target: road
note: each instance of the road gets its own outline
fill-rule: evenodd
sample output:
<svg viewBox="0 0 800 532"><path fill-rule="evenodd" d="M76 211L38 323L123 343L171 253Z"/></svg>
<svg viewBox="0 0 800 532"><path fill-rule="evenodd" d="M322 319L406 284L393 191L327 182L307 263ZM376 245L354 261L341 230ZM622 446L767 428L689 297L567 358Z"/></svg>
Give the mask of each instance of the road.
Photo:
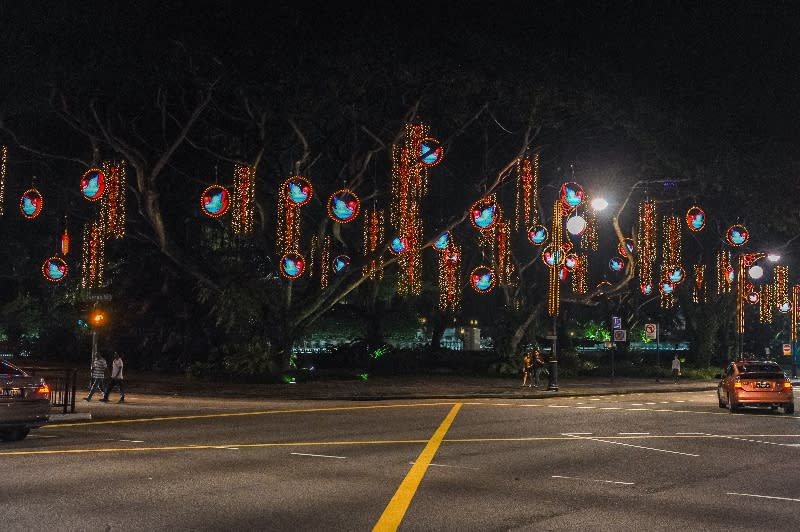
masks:
<svg viewBox="0 0 800 532"><path fill-rule="evenodd" d="M198 405L196 413L118 420L53 423L32 433L26 441L0 444L0 463L5 481L0 500L4 530L397 530L723 530L796 529L800 524L800 477L796 463L800 452L800 417L769 413L731 414L718 407L714 391L521 400L329 402L232 401L224 406Z"/></svg>

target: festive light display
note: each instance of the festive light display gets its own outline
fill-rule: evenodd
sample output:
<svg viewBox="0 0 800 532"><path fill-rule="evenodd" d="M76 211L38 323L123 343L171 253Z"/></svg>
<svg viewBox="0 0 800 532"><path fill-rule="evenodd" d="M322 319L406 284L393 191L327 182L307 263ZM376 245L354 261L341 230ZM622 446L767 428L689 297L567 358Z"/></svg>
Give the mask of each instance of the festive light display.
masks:
<svg viewBox="0 0 800 532"><path fill-rule="evenodd" d="M540 246L547 240L548 236L548 231L546 227L542 225L534 225L529 228L527 232L529 242L536 246Z"/></svg>
<svg viewBox="0 0 800 532"><path fill-rule="evenodd" d="M216 184L212 184L205 189L202 194L200 200L201 209L205 215L213 218L222 216L227 213L230 206L230 198L228 190L224 186Z"/></svg>
<svg viewBox="0 0 800 532"><path fill-rule="evenodd" d="M633 254L635 250L635 244L633 238L625 238L623 243L618 244L618 252L620 256L624 258L628 258L628 256Z"/></svg>
<svg viewBox="0 0 800 532"><path fill-rule="evenodd" d="M296 207L299 207L305 205L310 202L313 196L313 187L309 180L301 176L292 176L283 183L285 197L287 202Z"/></svg>
<svg viewBox="0 0 800 532"><path fill-rule="evenodd" d="M562 266L559 270L559 279L562 283L563 282L567 279L569 274L569 270L565 267L567 266Z"/></svg>
<svg viewBox="0 0 800 532"><path fill-rule="evenodd" d="M422 140L419 144L419 163L426 167L433 167L439 164L443 160L444 154L444 148L438 140L432 137L429 137Z"/></svg>
<svg viewBox="0 0 800 532"><path fill-rule="evenodd" d="M800 321L800 285L794 285L792 289L791 315L790 334L791 335L792 351L794 354L794 346L798 340L798 321Z"/></svg>
<svg viewBox="0 0 800 532"><path fill-rule="evenodd" d="M345 272L349 269L350 263L350 258L346 255L337 255L333 260L332 267L333 273L337 274Z"/></svg>
<svg viewBox="0 0 800 532"><path fill-rule="evenodd" d="M609 269L614 272L621 272L625 267L625 260L620 257L612 257L609 261Z"/></svg>
<svg viewBox="0 0 800 532"><path fill-rule="evenodd" d="M449 231L446 231L437 238L433 244L434 249L441 252L446 250L451 240L451 236Z"/></svg>
<svg viewBox="0 0 800 532"><path fill-rule="evenodd" d="M438 274L439 288L439 309L443 312L455 313L459 310L461 298L461 285L460 281L461 259L460 248L455 244L451 242L447 249L439 254Z"/></svg>
<svg viewBox="0 0 800 532"><path fill-rule="evenodd" d="M40 192L36 188L31 188L24 192L20 199L19 208L22 216L28 219L36 218L41 213L43 206L43 198Z"/></svg>
<svg viewBox="0 0 800 532"><path fill-rule="evenodd" d="M726 233L726 242L733 247L740 247L747 243L749 239L749 233L745 226L739 224L735 224L730 226Z"/></svg>
<svg viewBox="0 0 800 532"><path fill-rule="evenodd" d="M586 227L581 235L581 241L580 241L582 249L589 251L597 251L599 246L598 235L598 228L597 211L592 205L592 208L587 209L584 215L586 222ZM589 202L589 196L584 194L584 202Z"/></svg>
<svg viewBox="0 0 800 532"><path fill-rule="evenodd" d="M563 211L562 216L567 214L579 206L583 202L584 192L582 187L576 183L572 182L562 184L560 191L560 199L564 208Z"/></svg>
<svg viewBox="0 0 800 532"><path fill-rule="evenodd" d="M545 265L549 267L561 267L566 259L566 252L560 248L549 245L543 251L541 257Z"/></svg>
<svg viewBox="0 0 800 532"><path fill-rule="evenodd" d="M514 282L515 267L512 259L511 248L511 224L508 220L503 220L498 223L496 234L496 252L497 274L499 284L504 285L512 285Z"/></svg>
<svg viewBox="0 0 800 532"><path fill-rule="evenodd" d="M41 269L43 275L48 281L55 282L63 281L67 277L68 271L68 267L66 262L60 257L54 256L44 261Z"/></svg>
<svg viewBox="0 0 800 532"><path fill-rule="evenodd" d="M401 255L406 252L409 248L407 240L403 237L395 237L390 243L389 249L393 254L397 255Z"/></svg>
<svg viewBox="0 0 800 532"><path fill-rule="evenodd" d="M706 266L702 264L696 264L693 266L694 274L694 282L692 296L693 303L700 304L707 302L707 291L705 281L705 272Z"/></svg>
<svg viewBox="0 0 800 532"><path fill-rule="evenodd" d="M640 290L643 295L648 296L652 295L653 291L653 284L651 283L645 283L640 285Z"/></svg>
<svg viewBox="0 0 800 532"><path fill-rule="evenodd" d="M665 308L671 308L675 305L674 293L674 289L677 283L673 278L677 277L676 272L681 271L679 272L681 282L685 275L682 265L682 244L681 221L677 216L670 215L664 217L663 222L662 257L661 274L662 285L661 296L661 306ZM671 284L671 289L667 290L662 288L665 282Z"/></svg>
<svg viewBox="0 0 800 532"><path fill-rule="evenodd" d="M231 221L234 234L239 235L250 235L253 230L255 199L255 173L253 168L245 165L237 164L234 170L234 180L232 210L232 216Z"/></svg>
<svg viewBox="0 0 800 532"><path fill-rule="evenodd" d="M564 266L570 271L574 270L579 263L579 258L577 254L571 253L565 256Z"/></svg>
<svg viewBox="0 0 800 532"><path fill-rule="evenodd" d="M731 255L730 251L724 250L720 250L717 255L716 261L717 283L717 293L718 295L731 292L733 286L734 270L731 261Z"/></svg>
<svg viewBox="0 0 800 532"><path fill-rule="evenodd" d="M289 253L281 257L280 262L280 272L286 279L293 280L302 276L305 270L305 260L303 256L298 253ZM319 270L327 270L327 268L321 265Z"/></svg>
<svg viewBox="0 0 800 532"><path fill-rule="evenodd" d="M501 217L501 210L493 194L489 197L483 198L475 202L470 209L470 221L475 228L483 233L492 229Z"/></svg>
<svg viewBox="0 0 800 532"><path fill-rule="evenodd" d="M126 196L127 182L126 165L124 161L113 163L108 161L103 163L103 172L106 177L106 191L100 202L100 221L101 227L106 237L123 238L126 230ZM225 209L227 210L227 195Z"/></svg>
<svg viewBox="0 0 800 532"><path fill-rule="evenodd" d="M340 223L348 223L352 221L357 217L360 210L360 201L357 195L352 191L348 189L340 189L332 194L329 199L327 206L328 216L334 221Z"/></svg>
<svg viewBox="0 0 800 532"><path fill-rule="evenodd" d="M588 254L579 254L572 269L571 286L573 293L580 294L586 294L588 291ZM565 261L565 266L569 267L569 260L570 254Z"/></svg>
<svg viewBox="0 0 800 532"><path fill-rule="evenodd" d="M789 312L791 305L789 294L788 265L776 265L774 269L774 279L775 277L774 291L775 305L778 311L785 314Z"/></svg>
<svg viewBox="0 0 800 532"><path fill-rule="evenodd" d="M759 311L759 322L768 324L773 322L774 315L773 311L775 300L774 285L770 284L763 284L761 288Z"/></svg>
<svg viewBox="0 0 800 532"><path fill-rule="evenodd" d="M694 206L687 211L686 218L686 222L689 229L694 232L698 232L702 230L705 226L706 222L706 218L705 213L700 207Z"/></svg>
<svg viewBox="0 0 800 532"><path fill-rule="evenodd" d="M376 210L373 205L373 209L366 216L363 234L363 255L366 257L375 253L382 242L384 238L384 233L383 210ZM383 256L381 255L366 263L364 267L364 275L372 280L379 280L383 278Z"/></svg>
<svg viewBox="0 0 800 532"><path fill-rule="evenodd" d="M470 277L470 282L472 289L479 293L488 293L494 289L496 282L495 274L491 268L487 266L478 266L472 270Z"/></svg>
<svg viewBox="0 0 800 532"><path fill-rule="evenodd" d="M581 236L585 231L587 227L586 219L579 215L570 216L567 220L567 230L571 235L576 236Z"/></svg>
<svg viewBox="0 0 800 532"><path fill-rule="evenodd" d="M757 292L752 291L747 294L747 303L754 305L758 304L760 301L760 294Z"/></svg>
<svg viewBox="0 0 800 532"><path fill-rule="evenodd" d="M83 234L82 259L82 272L81 287L85 289L95 289L100 288L104 285L105 262L105 239L100 223L96 221L84 226Z"/></svg>
<svg viewBox="0 0 800 532"><path fill-rule="evenodd" d="M327 288L329 283L330 271L329 266L331 263L331 239L330 235L325 235L322 239L321 245L319 247L319 276L320 286L323 290Z"/></svg>
<svg viewBox="0 0 800 532"><path fill-rule="evenodd" d="M678 285L682 284L686 277L685 270L680 266L671 268L668 272L668 277L670 281L677 286Z"/></svg>
<svg viewBox="0 0 800 532"><path fill-rule="evenodd" d="M649 200L639 204L638 213L637 238L635 246L639 250L636 263L641 288L642 287L650 286L652 292L653 280L653 266L655 262L657 254L657 217L656 202Z"/></svg>
<svg viewBox="0 0 800 532"><path fill-rule="evenodd" d="M517 179L516 186L515 207L514 230L519 231L532 226L538 225L538 190L539 156L537 153L532 160L527 157L518 160L516 170Z"/></svg>
<svg viewBox="0 0 800 532"><path fill-rule="evenodd" d="M553 316L557 316L560 309L560 267L564 260L566 254L562 249L564 237L563 232L563 214L564 208L562 200L561 200L554 202L553 209L551 231L551 243L549 251L552 258L552 265L549 270L548 297L548 315ZM562 199L563 197L564 186L562 186Z"/></svg>
<svg viewBox="0 0 800 532"><path fill-rule="evenodd" d="M81 176L80 185L81 191L85 199L92 202L99 200L102 197L106 190L106 175L101 168L90 168Z"/></svg>
<svg viewBox="0 0 800 532"><path fill-rule="evenodd" d="M60 251L63 256L68 256L70 249L70 237L68 231L68 227L67 229L66 225L60 237Z"/></svg>
<svg viewBox="0 0 800 532"><path fill-rule="evenodd" d="M306 204L312 196L312 190L310 182L301 176L292 176L281 184L278 192L276 210L277 214L276 235L276 249L278 254L298 253L301 229L301 221L300 206ZM313 250L311 260L313 263Z"/></svg>
<svg viewBox="0 0 800 532"><path fill-rule="evenodd" d="M7 147L3 145L0 149L0 216L4 216L4 207L5 185L7 170Z"/></svg>
<svg viewBox="0 0 800 532"><path fill-rule="evenodd" d="M744 333L745 323L745 305L748 300L748 293L752 291L752 285L748 286L748 282L746 278L746 273L751 266L758 260L764 257L765 253L747 253L739 256L737 263L737 270L735 275L736 285L736 332L740 335ZM762 307L764 306L766 298L768 304L770 300L769 290L761 292L759 299ZM726 272L724 282L733 282L728 273ZM718 256L718 276L721 262L725 263L725 259L720 260ZM764 319L767 315L761 310L759 315ZM729 252L726 254L728 263L731 260ZM768 311L771 322L771 306Z"/></svg>

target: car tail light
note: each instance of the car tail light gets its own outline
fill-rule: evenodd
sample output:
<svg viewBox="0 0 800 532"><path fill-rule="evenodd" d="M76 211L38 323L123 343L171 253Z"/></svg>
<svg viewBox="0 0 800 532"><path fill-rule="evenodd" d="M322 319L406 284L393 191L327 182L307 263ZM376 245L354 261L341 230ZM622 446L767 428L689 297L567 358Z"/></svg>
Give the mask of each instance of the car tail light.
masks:
<svg viewBox="0 0 800 532"><path fill-rule="evenodd" d="M786 389L792 389L792 384L790 380L789 379L785 379L783 384L783 388Z"/></svg>
<svg viewBox="0 0 800 532"><path fill-rule="evenodd" d="M47 396L49 397L51 391L49 385L45 383L43 383L43 384L37 387L35 391L37 395Z"/></svg>
<svg viewBox="0 0 800 532"><path fill-rule="evenodd" d="M737 378L734 383L734 387L735 389L739 389L743 388L743 385L741 381Z"/></svg>

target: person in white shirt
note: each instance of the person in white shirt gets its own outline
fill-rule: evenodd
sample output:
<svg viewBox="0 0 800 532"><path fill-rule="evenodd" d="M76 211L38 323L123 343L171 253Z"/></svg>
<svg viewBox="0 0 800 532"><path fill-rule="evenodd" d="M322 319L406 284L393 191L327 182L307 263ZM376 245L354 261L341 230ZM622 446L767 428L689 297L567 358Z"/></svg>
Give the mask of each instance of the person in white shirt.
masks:
<svg viewBox="0 0 800 532"><path fill-rule="evenodd" d="M122 403L125 399L125 395L123 371L124 364L121 355L117 352L115 352L112 364L111 377L111 381L109 385L105 390L104 395L101 401L108 402L108 397L110 393L117 384L119 386L120 396L119 402Z"/></svg>
<svg viewBox="0 0 800 532"><path fill-rule="evenodd" d="M673 359L671 369L672 367L672 374L674 383L678 383L678 378L681 374L681 366L680 361L677 354L675 354Z"/></svg>

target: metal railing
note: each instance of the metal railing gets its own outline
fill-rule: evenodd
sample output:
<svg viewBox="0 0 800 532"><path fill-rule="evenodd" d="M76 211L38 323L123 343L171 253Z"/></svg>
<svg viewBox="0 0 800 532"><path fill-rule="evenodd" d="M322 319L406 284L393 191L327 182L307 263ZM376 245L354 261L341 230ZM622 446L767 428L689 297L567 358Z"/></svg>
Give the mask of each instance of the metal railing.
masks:
<svg viewBox="0 0 800 532"><path fill-rule="evenodd" d="M74 368L40 367L20 367L33 376L42 377L50 387L50 394L51 408L61 408L63 414L75 412L77 385L77 376L78 370Z"/></svg>

